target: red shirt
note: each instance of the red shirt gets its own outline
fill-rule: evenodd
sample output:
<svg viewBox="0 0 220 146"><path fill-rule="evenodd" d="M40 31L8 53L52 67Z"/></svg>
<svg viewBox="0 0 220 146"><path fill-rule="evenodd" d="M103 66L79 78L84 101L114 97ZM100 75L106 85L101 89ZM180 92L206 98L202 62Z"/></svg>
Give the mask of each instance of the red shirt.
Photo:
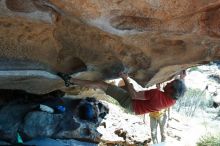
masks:
<svg viewBox="0 0 220 146"><path fill-rule="evenodd" d="M145 98L149 100L132 100L133 108L135 114L140 115L138 114L143 114L151 112L160 111L162 109L167 108L175 104L176 102L176 100L171 97L168 96L161 91L157 89L153 89L151 90L145 91Z"/></svg>

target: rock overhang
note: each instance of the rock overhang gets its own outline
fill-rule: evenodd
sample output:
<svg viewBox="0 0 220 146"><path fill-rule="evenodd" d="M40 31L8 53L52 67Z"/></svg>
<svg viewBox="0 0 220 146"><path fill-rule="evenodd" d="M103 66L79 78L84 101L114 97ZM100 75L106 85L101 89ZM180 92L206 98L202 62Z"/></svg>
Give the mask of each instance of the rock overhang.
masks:
<svg viewBox="0 0 220 146"><path fill-rule="evenodd" d="M176 74L180 71L187 68L219 59L220 42L219 41L220 30L219 26L220 22L218 18L220 17L219 9L220 3L216 0L202 2L198 0L192 1L187 0L179 1L161 1L141 0L137 2L120 0L104 1L77 0L73 1L67 0L60 1L56 0L32 0L28 1L22 0L2 0L0 8L0 44L1 70L6 73L8 71L30 71L35 70L36 72L45 71L51 74L55 75L59 72L66 73L81 79L96 80L101 80L117 78L120 71L126 71L134 79L143 85L147 84L150 85L164 81ZM26 73L26 78L23 86L20 84L22 79L13 79L14 83L11 82L10 77L4 79L5 83L1 88L23 89L29 92L40 93L46 93L64 87L63 81L57 76L55 82L50 82L50 78L47 78L49 84L40 81L42 76L39 76L38 82ZM42 82L47 90L38 88ZM27 84L29 90L23 88Z"/></svg>

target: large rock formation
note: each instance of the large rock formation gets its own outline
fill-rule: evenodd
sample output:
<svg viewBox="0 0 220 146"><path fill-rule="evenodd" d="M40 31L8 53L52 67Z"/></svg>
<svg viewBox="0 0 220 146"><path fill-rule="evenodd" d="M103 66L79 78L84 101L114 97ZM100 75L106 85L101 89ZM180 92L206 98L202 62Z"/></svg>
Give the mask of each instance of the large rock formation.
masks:
<svg viewBox="0 0 220 146"><path fill-rule="evenodd" d="M106 115L109 113L108 107L101 102L98 101L93 98L74 99L68 98L61 98L65 94L60 94L60 92L55 91L48 94L42 95L29 94L22 91L0 90L0 117L1 115L0 124L0 140L6 141L12 143L18 143L18 134L20 135L24 142L40 137L46 138L59 139L77 139L83 141L89 141L95 143L100 142L102 134L97 131L97 128ZM47 108L52 109L53 112L51 112ZM61 105L63 109L59 108Z"/></svg>
<svg viewBox="0 0 220 146"><path fill-rule="evenodd" d="M156 0L109 0L107 1L99 0L14 0L0 0L0 69L1 81L0 88L19 89L23 89L30 92L39 93L46 93L64 86L63 82L59 77L47 75L47 74L61 72L70 74L75 77L83 79L98 80L117 78L120 71L127 71L131 77L143 85L147 83L149 85L164 81L184 69L214 60L220 59L220 44L219 40L220 34L220 2L217 0L209 0L205 1L197 0L168 0L164 1ZM48 73L42 73L41 71L47 71Z"/></svg>

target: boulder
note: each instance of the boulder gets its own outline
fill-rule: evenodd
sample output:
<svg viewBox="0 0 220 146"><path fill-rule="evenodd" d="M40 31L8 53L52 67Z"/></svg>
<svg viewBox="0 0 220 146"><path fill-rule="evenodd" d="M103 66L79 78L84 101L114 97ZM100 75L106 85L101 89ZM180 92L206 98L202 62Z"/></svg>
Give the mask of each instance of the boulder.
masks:
<svg viewBox="0 0 220 146"><path fill-rule="evenodd" d="M40 94L48 93L55 90L65 88L64 83L57 75L59 72L68 74L80 79L97 80L113 79L118 77L119 72L125 71L134 79L142 85L150 85L168 80L170 78L184 69L203 64L219 59L220 42L219 41L220 32L219 25L220 21L219 4L218 0L203 1L197 0L193 1L187 0L178 1L140 0L136 2L129 0L92 1L88 0L66 0L62 1L56 0L30 0L27 2L24 0L0 0L0 69L1 81L0 88L5 89L17 89ZM45 85L43 89L41 85Z"/></svg>
<svg viewBox="0 0 220 146"><path fill-rule="evenodd" d="M10 100L6 101L1 104L0 113L1 118L0 121L0 133L1 135L0 140L7 141L11 143L15 143L18 142L18 134L24 142L38 137L42 137L56 139L77 139L83 141L89 141L94 143L98 143L102 135L96 130L102 120L106 116L102 116L108 114L108 107L107 107L99 101L93 98L89 98L71 99L67 99L63 97L55 97L53 93L39 96L39 95L25 93L26 96L17 97L18 92L23 94L26 92L18 91L13 94L10 94L15 97L11 97ZM54 109L54 113L43 111L39 108L41 103L42 104L51 108ZM60 107L64 107L61 109L56 107ZM4 97L0 98L4 100ZM84 115L82 119L82 115Z"/></svg>

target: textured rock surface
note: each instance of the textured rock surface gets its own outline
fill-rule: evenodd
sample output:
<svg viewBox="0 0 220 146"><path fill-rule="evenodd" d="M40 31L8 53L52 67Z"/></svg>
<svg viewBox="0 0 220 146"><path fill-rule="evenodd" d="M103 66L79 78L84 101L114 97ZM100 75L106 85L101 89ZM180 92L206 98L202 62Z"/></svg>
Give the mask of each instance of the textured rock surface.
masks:
<svg viewBox="0 0 220 146"><path fill-rule="evenodd" d="M119 72L125 70L136 80L140 83L148 83L149 85L163 81L169 78L183 69L214 60L220 59L220 44L219 40L220 34L220 9L219 11L220 3L218 0L208 0L204 1L196 0L168 0L164 1L156 0L139 0L134 2L133 0L70 0L0 0L0 68L3 70L43 70L53 73L61 72L70 74L81 79L98 80L114 78L118 77ZM41 91L35 91L35 84L27 78L26 82L30 87L29 92L48 92L63 86L63 82L58 79L54 87L49 85L49 90ZM14 86L3 85L6 88L21 88L19 84ZM44 88L48 88L47 83Z"/></svg>
<svg viewBox="0 0 220 146"><path fill-rule="evenodd" d="M2 117L0 120L0 140L6 141L12 143L17 142L17 134L19 133L22 138L24 142L38 137L58 139L77 139L83 141L87 141L97 143L100 141L102 135L97 131L97 128L109 110L105 105L98 101L93 98L70 99L64 98L59 97L58 94L52 94L40 95L28 94L24 92L18 91L1 90L0 101L0 116ZM82 110L82 108L79 108L86 103L92 105L93 115L92 119L84 116L82 119L82 112L88 112L88 110ZM46 105L54 109L54 113L50 113L40 110L39 105L41 104ZM65 111L61 112L55 108L59 105L65 106Z"/></svg>

